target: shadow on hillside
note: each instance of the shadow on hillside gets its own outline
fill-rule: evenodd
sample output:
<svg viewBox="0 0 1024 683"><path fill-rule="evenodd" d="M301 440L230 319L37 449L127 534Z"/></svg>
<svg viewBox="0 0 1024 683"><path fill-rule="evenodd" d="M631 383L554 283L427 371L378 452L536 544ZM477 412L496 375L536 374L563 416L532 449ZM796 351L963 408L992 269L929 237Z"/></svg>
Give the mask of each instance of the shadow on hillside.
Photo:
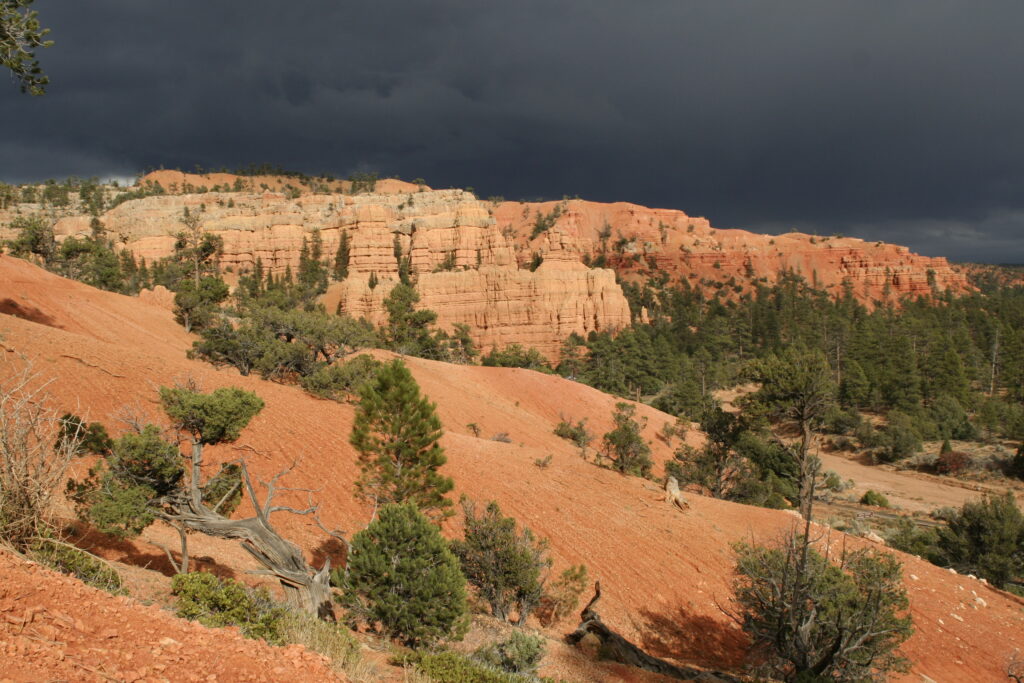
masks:
<svg viewBox="0 0 1024 683"><path fill-rule="evenodd" d="M42 311L36 308L23 305L10 298L0 300L0 313L9 315L36 323L60 329L64 329L58 325L54 319Z"/></svg>
<svg viewBox="0 0 1024 683"><path fill-rule="evenodd" d="M344 567L347 561L347 550L343 543L335 538L328 538L312 550L312 565L317 568L322 567L325 560L329 558L332 569Z"/></svg>
<svg viewBox="0 0 1024 683"><path fill-rule="evenodd" d="M137 544L151 545L143 541L132 541L120 539L99 532L93 529L79 526L73 536L68 540L78 547L108 560L157 572L172 578L176 572L164 551L158 547L141 549ZM206 571L221 577L237 578L237 572L229 566L220 564L208 556L192 556L190 560L190 571ZM180 561L179 547L170 548L176 562Z"/></svg>
<svg viewBox="0 0 1024 683"><path fill-rule="evenodd" d="M742 667L748 644L747 636L740 630L733 628L727 622L691 613L682 607L672 612L656 613L647 609L641 610L640 614L643 621L637 624L643 649L654 656L682 661L703 667L724 670L735 670Z"/></svg>

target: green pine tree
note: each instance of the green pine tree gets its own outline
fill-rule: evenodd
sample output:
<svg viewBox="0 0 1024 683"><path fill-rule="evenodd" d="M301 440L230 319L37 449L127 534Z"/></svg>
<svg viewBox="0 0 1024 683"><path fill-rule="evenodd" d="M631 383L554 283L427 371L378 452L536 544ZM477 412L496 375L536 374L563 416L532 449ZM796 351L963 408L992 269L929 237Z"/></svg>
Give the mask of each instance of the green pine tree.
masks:
<svg viewBox="0 0 1024 683"><path fill-rule="evenodd" d="M459 558L466 577L477 589L480 595L490 605L493 616L504 621L511 621L513 608L518 612L517 625L523 625L531 612L539 605L544 592L544 574L552 561L546 556L547 540L535 538L531 531L525 527L519 534L515 519L503 517L497 502L490 502L483 514L477 517L474 503L463 497L462 504L465 515L465 540L453 541L452 548Z"/></svg>
<svg viewBox="0 0 1024 683"><path fill-rule="evenodd" d="M350 441L358 452L361 474L356 483L357 496L376 505L410 502L425 513L437 518L450 515L451 501L443 496L453 488L453 480L438 473L437 469L447 461L438 441L442 435L441 423L435 412L435 406L422 396L415 380L402 361L396 359L378 372L374 381L367 383L361 391Z"/></svg>
<svg viewBox="0 0 1024 683"><path fill-rule="evenodd" d="M297 283L301 302L309 309L317 296L326 292L328 284L328 272L323 262L323 248L321 235L319 230L313 230L310 240L303 239L297 275Z"/></svg>
<svg viewBox="0 0 1024 683"><path fill-rule="evenodd" d="M341 579L344 591L341 601L351 620L379 627L383 634L400 640L410 646L428 645L443 639L461 639L468 624L465 580L459 568L459 562L436 527L411 504L385 505L377 518L353 538L346 573Z"/></svg>
<svg viewBox="0 0 1024 683"><path fill-rule="evenodd" d="M440 359L444 354L440 341L431 328L438 318L434 311L424 309L418 310L414 307L419 301L419 295L413 287L400 283L393 288L384 302L388 315L388 324L386 336L391 348L404 354L427 358Z"/></svg>
<svg viewBox="0 0 1024 683"><path fill-rule="evenodd" d="M341 281L347 278L351 251L350 240L347 231L343 230L341 233L339 244L336 252L332 274L335 280Z"/></svg>
<svg viewBox="0 0 1024 683"><path fill-rule="evenodd" d="M635 420L636 406L625 402L616 403L616 409L612 416L615 428L603 436L603 449L605 454L612 462L613 469L625 474L644 476L650 475L652 464L650 458L650 448L643 438L642 431L646 425L647 419L642 417L640 421Z"/></svg>
<svg viewBox="0 0 1024 683"><path fill-rule="evenodd" d="M871 387L862 367L857 361L851 359L846 362L844 375L840 384L840 401L844 406L855 407L866 405L870 397Z"/></svg>

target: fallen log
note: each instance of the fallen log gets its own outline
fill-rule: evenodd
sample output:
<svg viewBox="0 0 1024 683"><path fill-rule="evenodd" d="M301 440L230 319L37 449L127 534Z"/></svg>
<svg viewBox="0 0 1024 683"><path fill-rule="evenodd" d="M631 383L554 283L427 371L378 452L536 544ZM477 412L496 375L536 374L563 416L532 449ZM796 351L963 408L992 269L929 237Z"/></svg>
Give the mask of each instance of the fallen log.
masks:
<svg viewBox="0 0 1024 683"><path fill-rule="evenodd" d="M580 623L575 631L565 636L565 640L570 644L575 645L588 635L595 635L600 643L600 652L603 658L677 679L708 682L719 681L733 683L740 681L729 675L692 668L677 666L647 653L605 625L595 610L595 606L601 596L600 582L595 582L595 595L580 613Z"/></svg>

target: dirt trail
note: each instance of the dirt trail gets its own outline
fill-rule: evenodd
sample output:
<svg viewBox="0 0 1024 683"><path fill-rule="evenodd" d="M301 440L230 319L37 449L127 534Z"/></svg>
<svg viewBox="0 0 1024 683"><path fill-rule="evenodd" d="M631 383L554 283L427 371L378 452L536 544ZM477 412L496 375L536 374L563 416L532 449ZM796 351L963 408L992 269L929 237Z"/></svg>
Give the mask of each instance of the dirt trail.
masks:
<svg viewBox="0 0 1024 683"><path fill-rule="evenodd" d="M730 604L733 556L730 544L742 539L769 540L795 524L791 514L691 496L691 509L684 514L666 505L655 483L618 475L581 458L577 448L550 433L561 416L588 419L588 426L598 435L607 430L616 399L568 380L527 371L450 365L416 359L406 360L425 393L435 402L448 432L443 441L450 461L443 470L455 479L457 491L481 501L496 499L505 511L550 540L556 573L570 564L585 563L604 588L601 615L608 623L655 654L705 666L723 668L741 666L746 649L745 636L718 608ZM355 455L347 441L353 418L352 406L317 400L294 388L239 376L233 369L220 370L184 358L189 341L164 310L63 280L14 259L0 257L0 299L27 300L50 320L46 323L0 315L0 331L11 363L19 351L35 359L37 369L59 380L51 387L62 405L87 407L91 418L108 421L120 406L133 403L156 419L155 387L191 375L207 390L230 385L256 391L267 404L236 445L211 449L211 463L246 453L253 470L264 479L299 458L290 486L316 488L325 524L352 532L363 526L370 515L350 495L356 474ZM1001 679L1000 667L1015 642L1024 642L1024 602L968 578L955 575L913 557L903 557L916 633L904 648L915 667L903 680L972 681ZM278 526L312 553L325 536L305 519L279 515ZM666 459L671 449L653 435L671 417L642 406L657 459ZM867 542L833 532L831 539L857 547ZM508 432L512 444L489 439L496 432ZM84 300L91 308L63 304L69 297ZM482 428L480 439L470 434L469 422ZM552 636L567 631L567 622L551 629ZM541 469L534 462L550 455L550 465ZM145 331L132 331L143 315ZM445 531L457 533L455 521Z"/></svg>
<svg viewBox="0 0 1024 683"><path fill-rule="evenodd" d="M928 513L942 507L960 507L966 502L980 498L988 491L1001 493L1008 489L1004 486L977 484L957 481L909 471L902 471L883 466L867 465L835 453L820 453L824 471L833 470L844 479L851 479L856 483L849 493L857 498L870 489L882 493L889 499L891 505L907 511ZM1019 502L1022 497L1018 491L1017 496Z"/></svg>

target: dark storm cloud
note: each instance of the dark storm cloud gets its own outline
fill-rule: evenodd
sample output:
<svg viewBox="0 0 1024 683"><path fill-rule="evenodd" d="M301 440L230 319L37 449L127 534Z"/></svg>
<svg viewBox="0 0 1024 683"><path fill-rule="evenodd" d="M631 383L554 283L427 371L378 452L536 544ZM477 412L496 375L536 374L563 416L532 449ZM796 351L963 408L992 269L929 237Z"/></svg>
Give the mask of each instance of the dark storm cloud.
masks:
<svg viewBox="0 0 1024 683"><path fill-rule="evenodd" d="M1022 86L1024 6L1016 0L977 2L936 0L764 1L462 0L347 2L328 0L145 3L134 0L40 0L35 4L58 44L40 54L53 83L45 98L21 97L12 84L0 92L0 177L12 181L68 175L130 175L146 166L216 167L268 162L310 172L368 170L515 198L578 196L676 208L711 218L713 225L764 230L802 229L902 242L926 253L995 261L1024 261L1024 90Z"/></svg>

